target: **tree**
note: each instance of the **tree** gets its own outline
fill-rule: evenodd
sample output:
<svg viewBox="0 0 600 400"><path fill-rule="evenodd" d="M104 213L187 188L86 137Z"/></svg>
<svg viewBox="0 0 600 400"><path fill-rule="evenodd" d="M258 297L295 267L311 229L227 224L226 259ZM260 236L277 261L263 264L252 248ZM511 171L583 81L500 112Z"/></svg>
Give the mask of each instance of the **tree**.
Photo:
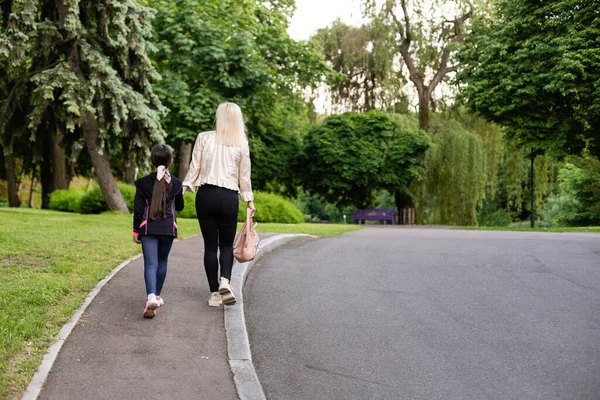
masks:
<svg viewBox="0 0 600 400"><path fill-rule="evenodd" d="M550 197L542 213L545 226L565 226L598 225L600 221L600 160L587 154L583 157L570 157L570 162L565 163L558 174L559 191Z"/></svg>
<svg viewBox="0 0 600 400"><path fill-rule="evenodd" d="M330 91L334 110L341 111L353 111L362 112L377 108L392 111L408 111L408 101L403 91L404 79L401 72L394 68L394 45L389 39L387 30L373 24L368 24L357 27L350 26L336 19L332 25L326 28L319 29L311 39L325 56L325 60L331 65L332 69L346 78L333 82Z"/></svg>
<svg viewBox="0 0 600 400"><path fill-rule="evenodd" d="M477 225L477 209L485 196L489 174L487 170L487 152L485 151L483 138L459 122L451 119L433 118L429 132L432 138L432 145L425 161L425 177L415 190L419 193L418 212L426 223L431 224L458 225Z"/></svg>
<svg viewBox="0 0 600 400"><path fill-rule="evenodd" d="M151 14L147 8L132 0L111 1L69 0L46 1L29 0L2 4L3 17L10 11L12 18L3 18L5 24L0 41L0 70L8 76L8 86L13 88L4 102L0 122L5 138L30 131L32 140L41 135L44 140L59 131L70 144L84 141L109 209L129 212L112 174L106 145L110 137L120 137L134 130L140 147L150 141L163 142L164 133L158 119L165 110L152 90L150 80L158 77L148 57ZM15 121L20 114L17 109L26 113L25 125L19 126Z"/></svg>
<svg viewBox="0 0 600 400"><path fill-rule="evenodd" d="M401 0L399 6L395 0L386 0L380 10L376 11L377 0L365 0L367 14L373 18L374 24L384 27L391 31L390 37L395 41L402 60L408 71L409 79L414 85L418 95L419 113L419 128L426 131L429 129L430 109L434 91L448 74L458 71L460 64L452 63L457 44L464 39L466 32L466 22L472 15L472 8L471 4L459 1L434 1L425 2L421 0ZM424 9L443 10L450 9L457 15L449 19L437 11L431 13L423 13Z"/></svg>
<svg viewBox="0 0 600 400"><path fill-rule="evenodd" d="M487 119L506 127L506 134L518 144L539 152L546 152L558 155L578 154L587 146L594 155L600 153L600 48L597 41L600 36L600 19L598 15L598 2L593 0L564 0L548 2L535 2L527 0L500 0L496 3L495 18L490 22L479 18L473 23L472 32L465 41L457 57L466 65L458 75L462 91L461 97L472 111L479 113Z"/></svg>
<svg viewBox="0 0 600 400"><path fill-rule="evenodd" d="M376 110L363 113L350 112L340 115L332 115L310 131L306 138L302 158L304 187L324 197L327 201L342 207L352 205L358 208L366 208L373 204L375 190L379 188L394 192L402 190L421 177L421 167L425 152L429 146L429 140L425 132L414 130L404 130L386 113Z"/></svg>
<svg viewBox="0 0 600 400"><path fill-rule="evenodd" d="M257 188L265 188L269 185L290 184L292 180L289 162L300 150L300 132L307 123L308 108L300 95L302 89L327 79L331 72L321 56L312 45L292 40L287 33L287 26L294 8L294 1L254 1L222 0L218 1L184 0L179 1L149 0L147 3L158 10L153 39L159 51L153 58L164 79L157 85L157 93L171 112L164 123L170 134L169 142L179 147L179 176L185 175L192 143L198 131L214 129L214 112L218 104L224 101L234 101L242 107L246 119L253 162L253 182Z"/></svg>

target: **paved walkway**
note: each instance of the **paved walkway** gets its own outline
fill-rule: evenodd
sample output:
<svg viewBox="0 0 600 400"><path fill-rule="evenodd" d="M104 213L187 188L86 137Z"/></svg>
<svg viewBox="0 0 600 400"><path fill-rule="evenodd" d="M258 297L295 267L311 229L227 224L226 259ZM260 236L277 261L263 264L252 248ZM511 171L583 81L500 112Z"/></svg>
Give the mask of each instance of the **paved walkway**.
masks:
<svg viewBox="0 0 600 400"><path fill-rule="evenodd" d="M174 242L170 257L167 279L162 293L166 303L158 312L154 319L143 319L142 312L145 296L142 257L136 259L118 273L96 296L63 346L52 368L40 399L182 399L199 398L238 399L227 357L227 347L222 308L207 307L209 291L203 266L203 247L201 235L186 240Z"/></svg>

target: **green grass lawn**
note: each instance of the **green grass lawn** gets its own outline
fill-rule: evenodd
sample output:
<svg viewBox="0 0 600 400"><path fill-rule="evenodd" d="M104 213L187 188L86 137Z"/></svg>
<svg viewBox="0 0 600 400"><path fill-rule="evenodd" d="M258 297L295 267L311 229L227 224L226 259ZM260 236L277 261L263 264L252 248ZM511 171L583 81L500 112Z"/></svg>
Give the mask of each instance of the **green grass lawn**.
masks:
<svg viewBox="0 0 600 400"><path fill-rule="evenodd" d="M121 262L140 252L141 248L132 241L132 216L110 213L99 215L83 215L41 210L0 208L0 398L19 398L39 365L43 356L62 326L82 303L91 289ZM295 225L258 223L258 232L289 233L303 233L321 236L337 235L362 228L355 225L303 224ZM197 220L179 219L179 235L183 238L200 233Z"/></svg>
<svg viewBox="0 0 600 400"><path fill-rule="evenodd" d="M564 227L542 228L531 228L528 226L509 226L507 227L453 227L453 229L485 230L506 231L520 231L543 232L600 232L600 227Z"/></svg>

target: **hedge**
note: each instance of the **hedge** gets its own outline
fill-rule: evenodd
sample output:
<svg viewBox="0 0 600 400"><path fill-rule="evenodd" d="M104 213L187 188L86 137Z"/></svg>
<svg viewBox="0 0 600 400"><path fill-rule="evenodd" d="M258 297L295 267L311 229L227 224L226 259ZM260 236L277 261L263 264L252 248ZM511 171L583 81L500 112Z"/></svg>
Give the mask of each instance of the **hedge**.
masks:
<svg viewBox="0 0 600 400"><path fill-rule="evenodd" d="M99 187L97 187L82 193L82 192L66 190L57 190L52 193L50 199L50 209L61 211L75 212L85 214L98 214L108 210L108 207L104 199L104 195ZM122 183L118 183L119 189L123 196L129 211L132 213L135 194L135 186Z"/></svg>
<svg viewBox="0 0 600 400"><path fill-rule="evenodd" d="M254 192L255 197L254 201L257 211L254 220L258 222L298 224L303 222L303 216L301 212L293 203L281 196L275 194L262 192ZM52 193L50 201L50 208L54 210L74 212L85 214L98 214L109 210L100 187L96 187L84 193L75 191L59 190ZM188 192L184 194L185 208L177 214L179 218L196 218L195 201L195 193ZM122 183L118 183L119 189L123 195L128 208L132 213L135 194L135 186ZM238 221L243 222L246 216L246 202L240 200Z"/></svg>
<svg viewBox="0 0 600 400"><path fill-rule="evenodd" d="M271 223L282 223L297 224L303 222L303 216L299 209L291 202L276 194L260 192L254 192L255 197L254 202L257 209L254 220L258 222ZM183 218L196 218L195 203L195 194L188 192L184 196L185 205L184 210L178 213L178 217ZM247 202L240 200L239 208L238 221L243 222L246 216L246 208Z"/></svg>
<svg viewBox="0 0 600 400"><path fill-rule="evenodd" d="M55 190L50 197L49 208L53 210L69 212L77 212L79 208L79 204L82 197L83 197L84 193L75 191L63 190Z"/></svg>
<svg viewBox="0 0 600 400"><path fill-rule="evenodd" d="M302 213L293 203L281 196L272 193L258 192L254 192L254 203L257 210L253 221L267 223L280 223L295 224L302 223L304 218ZM240 202L238 218L239 223L245 221L246 215L246 202Z"/></svg>

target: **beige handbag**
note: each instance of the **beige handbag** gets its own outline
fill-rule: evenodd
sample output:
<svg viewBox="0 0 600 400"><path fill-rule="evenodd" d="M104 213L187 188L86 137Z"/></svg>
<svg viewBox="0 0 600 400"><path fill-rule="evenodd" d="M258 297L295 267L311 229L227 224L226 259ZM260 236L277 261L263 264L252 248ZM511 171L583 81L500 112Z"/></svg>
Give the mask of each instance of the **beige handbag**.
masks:
<svg viewBox="0 0 600 400"><path fill-rule="evenodd" d="M236 260L241 263L253 260L257 252L259 242L259 238L258 234L255 230L257 223L253 223L253 220L248 211L246 218L246 220L240 231L235 238L233 252Z"/></svg>

